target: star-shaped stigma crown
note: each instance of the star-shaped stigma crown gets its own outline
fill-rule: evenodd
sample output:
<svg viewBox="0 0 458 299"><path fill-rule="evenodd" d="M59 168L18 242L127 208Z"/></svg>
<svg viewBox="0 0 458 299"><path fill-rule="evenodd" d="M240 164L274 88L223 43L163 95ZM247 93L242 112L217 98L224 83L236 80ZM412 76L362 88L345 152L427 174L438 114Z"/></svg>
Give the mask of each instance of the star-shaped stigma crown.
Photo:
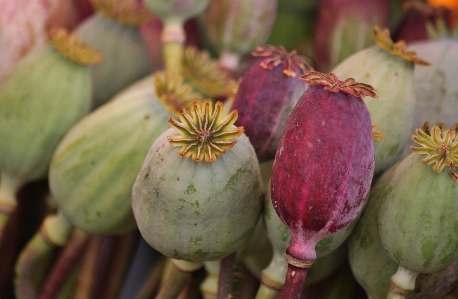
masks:
<svg viewBox="0 0 458 299"><path fill-rule="evenodd" d="M297 67L303 73L309 70L313 70L311 62L306 56L298 55L295 51L287 52L283 46L263 45L265 46L258 46L252 54L253 56L258 57L266 57L261 61L260 65L265 68L271 70L280 65L283 69L283 73L288 76L295 77L297 76L296 69Z"/></svg>
<svg viewBox="0 0 458 299"><path fill-rule="evenodd" d="M95 50L82 43L78 35L74 34L70 34L67 29L63 28L58 28L57 27L50 29L48 34L50 43L55 49L55 50L68 59L75 62L79 64L86 65L96 64L102 61L102 54Z"/></svg>
<svg viewBox="0 0 458 299"><path fill-rule="evenodd" d="M222 156L237 143L236 138L240 136L244 131L243 127L237 127L233 126L238 116L237 110L231 111L227 116L223 118L223 104L218 101L213 108L212 100L206 100L201 104L195 102L191 105L189 115L183 106L179 107L177 115L181 121L180 123L171 116L168 121L171 127L177 130L181 136L168 136L169 143L173 146L182 146L178 154L184 158L191 156L192 160L197 161L215 162L217 156Z"/></svg>
<svg viewBox="0 0 458 299"><path fill-rule="evenodd" d="M309 71L300 77L304 81L309 85L319 85L324 86L324 89L333 92L341 92L353 95L354 96L362 98L366 96L377 98L376 91L373 87L369 85L364 83L360 83L356 82L353 78L349 78L344 81L339 80L333 73L327 74L322 73L317 71Z"/></svg>
<svg viewBox="0 0 458 299"><path fill-rule="evenodd" d="M417 154L425 154L426 158L422 159L421 162L426 165L434 164L432 169L439 174L447 165L449 168L449 173L454 180L458 182L458 175L454 172L454 168L458 163L458 143L456 131L455 129L441 130L440 126L433 126L430 130L430 135L421 129L416 129L416 135L412 136L413 141L420 145L422 147L410 147L413 152Z"/></svg>
<svg viewBox="0 0 458 299"><path fill-rule="evenodd" d="M139 1L135 0L125 0L121 1L115 0L91 0L90 2L96 11L102 13L103 15L129 26L139 26L152 20L154 17L151 13L143 4L139 4Z"/></svg>
<svg viewBox="0 0 458 299"><path fill-rule="evenodd" d="M423 60L416 55L416 52L406 50L406 44L403 40L394 43L390 36L389 30L386 28L382 30L378 26L374 26L374 37L375 41L379 47L385 51L394 55L402 58L415 64L424 66L428 66L431 64L428 62Z"/></svg>

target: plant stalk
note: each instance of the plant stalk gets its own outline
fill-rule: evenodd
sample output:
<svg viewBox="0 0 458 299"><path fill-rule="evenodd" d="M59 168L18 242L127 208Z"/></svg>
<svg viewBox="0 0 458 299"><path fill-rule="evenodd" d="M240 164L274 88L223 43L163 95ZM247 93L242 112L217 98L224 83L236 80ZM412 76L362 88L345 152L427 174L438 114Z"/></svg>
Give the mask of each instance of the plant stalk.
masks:
<svg viewBox="0 0 458 299"><path fill-rule="evenodd" d="M76 291L71 299L84 299L91 298L94 286L96 279L96 275L97 259L98 259L100 250L102 246L103 238L102 236L92 236L86 249L83 258L77 278L75 289Z"/></svg>
<svg viewBox="0 0 458 299"><path fill-rule="evenodd" d="M89 240L89 235L80 230L75 229L67 245L59 256L47 278L44 284L38 299L53 299L57 297L62 287L65 283L75 266L83 252L84 247L86 246Z"/></svg>
<svg viewBox="0 0 458 299"><path fill-rule="evenodd" d="M170 259L172 263L173 267L170 268L170 271L164 281L160 287L159 292L155 298L158 299L176 299L184 289L188 283L191 277L192 273L202 267L203 263L194 263L180 260Z"/></svg>
<svg viewBox="0 0 458 299"><path fill-rule="evenodd" d="M235 279L235 272L237 252L233 252L221 260L220 271L218 283L218 288L217 299L226 299L230 298L233 290L233 283Z"/></svg>
<svg viewBox="0 0 458 299"><path fill-rule="evenodd" d="M41 287L42 279L47 271L52 257L56 248L63 246L68 242L72 230L72 226L62 214L58 214L47 216L43 222L39 230L31 240L27 243L26 247L22 250L15 266L16 277L15 280L15 286L17 297L22 298L34 298L38 296L38 291Z"/></svg>
<svg viewBox="0 0 458 299"><path fill-rule="evenodd" d="M294 266L295 265L288 264L288 269L284 287L282 289L278 294L276 298L281 299L300 299L304 287L304 283L308 272L308 268L302 268Z"/></svg>
<svg viewBox="0 0 458 299"><path fill-rule="evenodd" d="M186 35L182 21L173 20L171 21L164 21L164 25L161 37L163 44L163 51L165 66L165 71L172 76L178 74L182 74L182 59L184 50L184 46Z"/></svg>
<svg viewBox="0 0 458 299"><path fill-rule="evenodd" d="M147 299L151 298L156 291L161 281L162 274L164 270L167 258L164 256L160 256L159 258L150 270L149 274L142 287L134 299Z"/></svg>

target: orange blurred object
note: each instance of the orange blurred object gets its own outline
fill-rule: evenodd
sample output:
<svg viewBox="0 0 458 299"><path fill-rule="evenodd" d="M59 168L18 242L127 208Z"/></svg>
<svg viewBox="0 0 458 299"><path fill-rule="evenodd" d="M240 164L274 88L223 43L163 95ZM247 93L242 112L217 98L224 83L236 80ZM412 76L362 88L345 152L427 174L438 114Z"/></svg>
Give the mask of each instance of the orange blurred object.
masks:
<svg viewBox="0 0 458 299"><path fill-rule="evenodd" d="M456 13L452 16L452 25L455 25L458 21L458 1L456 0L429 0L427 1L431 6L436 7L442 6L444 7L452 10Z"/></svg>

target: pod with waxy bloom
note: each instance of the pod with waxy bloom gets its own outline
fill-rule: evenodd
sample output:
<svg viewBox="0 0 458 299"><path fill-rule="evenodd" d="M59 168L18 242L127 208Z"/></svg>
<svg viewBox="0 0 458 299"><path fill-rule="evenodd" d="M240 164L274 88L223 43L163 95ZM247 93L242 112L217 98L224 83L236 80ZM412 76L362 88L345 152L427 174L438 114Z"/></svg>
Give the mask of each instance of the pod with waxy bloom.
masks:
<svg viewBox="0 0 458 299"><path fill-rule="evenodd" d="M378 214L378 230L381 242L386 252L399 266L398 270L391 278L390 294L405 295L414 289L416 277L421 273L432 273L445 268L458 257L458 236L455 231L458 226L458 212L457 189L458 176L455 172L455 168L458 163L457 157L458 141L456 137L456 131L451 129L442 131L438 126L433 126L429 134L420 129L416 129L416 134L411 138L421 146L411 148L414 153L405 158L397 167L382 196L383 203ZM434 164L432 170L424 165ZM420 155L428 155L423 160ZM433 202L435 208L430 208Z"/></svg>
<svg viewBox="0 0 458 299"><path fill-rule="evenodd" d="M388 29L382 30L378 27L374 27L374 37L377 44L364 50L358 52L349 57L331 71L340 77L351 77L360 82L364 82L376 88L379 99L369 99L365 100L368 109L373 123L377 124L386 137L384 140L375 144L376 157L375 168L375 174L378 174L397 162L402 156L404 149L408 142L413 124L416 99L414 73L414 65L428 65L428 63L417 57L415 52L407 51L405 43L401 41L396 43L391 40Z"/></svg>
<svg viewBox="0 0 458 299"><path fill-rule="evenodd" d="M178 112L180 122L170 117L168 122L172 127L159 136L153 144L136 179L133 189L133 211L140 231L146 241L154 248L165 255L181 262L185 261L195 265L202 265L203 261L222 259L238 249L247 242L259 219L262 206L262 192L263 186L258 161L253 148L241 127L237 128L233 126L237 116L237 111L233 111L224 118L222 114L223 106L221 102L217 102L214 107L209 99L200 104L192 103L189 114L182 106Z"/></svg>
<svg viewBox="0 0 458 299"><path fill-rule="evenodd" d="M1 175L0 188L0 232L4 222L16 205L16 193L20 187L26 183L46 177L52 155L62 137L77 121L90 111L92 87L90 77L89 65L101 61L101 54L81 43L78 36L70 34L64 29L51 30L49 43L37 50L29 53L2 82L0 86L0 171Z"/></svg>
<svg viewBox="0 0 458 299"><path fill-rule="evenodd" d="M258 46L252 55L260 58L243 75L232 105L232 109L237 109L239 116L235 125L244 126L246 134L255 148L258 159L262 162L273 159L284 127L289 116L299 98L309 86L298 77L307 71L313 69L307 58L296 54L295 51L288 52L281 46Z"/></svg>
<svg viewBox="0 0 458 299"><path fill-rule="evenodd" d="M279 144L272 171L271 182L271 193L274 209L290 231L293 240L287 250L289 265L285 285L280 294L280 298L299 298L308 269L316 258L315 246L318 241L347 227L356 217L364 204L372 179L374 168L374 146L370 114L361 98L365 96L376 97L375 90L369 85L356 82L351 78L341 82L334 74L327 75L313 71L301 76L310 86L297 103L287 123Z"/></svg>

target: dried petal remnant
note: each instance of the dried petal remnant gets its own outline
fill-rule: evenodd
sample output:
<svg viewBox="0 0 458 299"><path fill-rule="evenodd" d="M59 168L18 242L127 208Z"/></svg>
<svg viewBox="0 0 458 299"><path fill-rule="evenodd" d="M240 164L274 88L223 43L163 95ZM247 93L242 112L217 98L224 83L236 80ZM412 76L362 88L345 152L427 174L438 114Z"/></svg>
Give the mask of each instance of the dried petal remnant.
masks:
<svg viewBox="0 0 458 299"><path fill-rule="evenodd" d="M421 129L416 129L416 135L412 136L413 141L422 146L420 147L410 147L413 152L417 154L424 154L428 156L420 161L426 165L429 165L434 163L433 170L440 173L446 165L450 167L449 174L458 182L457 176L454 171L455 165L458 165L458 145L457 134L455 129L441 130L439 126L434 126L430 129L430 133L429 135Z"/></svg>
<svg viewBox="0 0 458 299"><path fill-rule="evenodd" d="M386 28L382 30L376 25L374 28L374 38L378 46L382 49L392 54L400 57L415 64L427 66L431 64L423 60L416 56L416 52L406 50L406 43L403 41L399 41L394 43L390 36L389 30Z"/></svg>
<svg viewBox="0 0 458 299"><path fill-rule="evenodd" d="M204 95L211 97L227 97L227 84L233 84L234 79L230 77L228 73L219 67L217 61L211 58L209 52L204 50L200 51L194 47L187 47L184 52L183 59L183 74L186 80L196 87Z"/></svg>
<svg viewBox="0 0 458 299"><path fill-rule="evenodd" d="M344 81L339 80L333 73L328 74L324 74L317 71L310 71L299 77L303 80L309 85L320 85L324 86L324 89L333 92L343 92L358 97L362 98L366 96L377 98L376 91L373 87L367 84L355 82L354 78L349 78Z"/></svg>
<svg viewBox="0 0 458 299"><path fill-rule="evenodd" d="M221 156L236 144L235 138L239 137L244 131L243 127L233 127L238 115L235 109L222 120L223 104L218 101L213 110L213 104L210 100L206 100L201 104L193 103L190 108L190 115L186 112L184 107L178 108L178 116L181 122L176 121L174 118L170 117L168 121L171 127L177 130L181 135L168 137L169 143L173 146L182 146L178 154L185 158L191 156L193 161L198 161L215 162L217 156Z"/></svg>
<svg viewBox="0 0 458 299"><path fill-rule="evenodd" d="M373 138L374 141L380 141L385 139L386 138L383 132L379 131L378 126L379 125L372 124L372 128Z"/></svg>
<svg viewBox="0 0 458 299"><path fill-rule="evenodd" d="M66 29L62 28L54 28L49 31L49 36L50 42L55 49L61 54L68 59L73 61L79 64L85 65L96 64L102 61L102 55L101 53L90 48L81 42L80 38L75 34L70 34Z"/></svg>
<svg viewBox="0 0 458 299"><path fill-rule="evenodd" d="M194 92L193 86L184 82L184 78L179 74L171 74L161 71L156 71L153 81L155 92L158 98L164 105L169 111L175 114L179 107L182 106L186 108L190 106L194 102L202 102L202 98L201 94Z"/></svg>
<svg viewBox="0 0 458 299"><path fill-rule="evenodd" d="M289 76L293 77L297 76L295 68L298 68L304 73L309 70L313 70L310 60L305 57L306 56L297 55L295 51L287 52L283 46L278 46L267 45L263 46L258 46L252 54L253 56L262 57L267 57L259 64L263 67L270 70L281 64L283 68L283 73Z"/></svg>

